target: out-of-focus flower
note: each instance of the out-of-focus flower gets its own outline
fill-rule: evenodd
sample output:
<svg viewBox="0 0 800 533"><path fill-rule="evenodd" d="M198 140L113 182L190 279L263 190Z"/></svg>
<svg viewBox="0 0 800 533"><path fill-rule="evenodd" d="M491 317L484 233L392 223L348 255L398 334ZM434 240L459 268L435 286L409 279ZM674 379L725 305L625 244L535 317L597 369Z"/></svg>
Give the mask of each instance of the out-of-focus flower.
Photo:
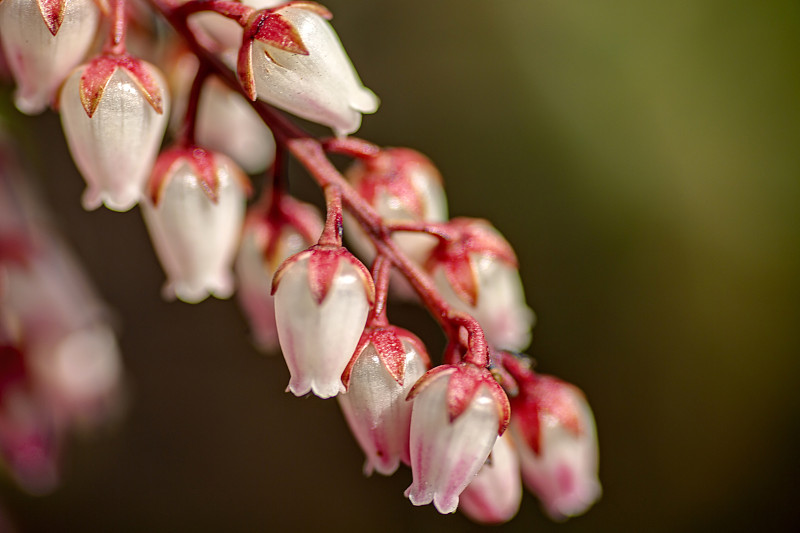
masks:
<svg viewBox="0 0 800 533"><path fill-rule="evenodd" d="M237 68L242 85L252 99L258 98L303 118L331 127L336 135L346 135L357 131L360 126L362 113L374 113L378 108L379 100L371 91L363 86L336 33L327 21L331 16L327 9L313 2L291 2L275 9L260 11L253 15L245 28L243 43L240 49Z"/></svg>
<svg viewBox="0 0 800 533"><path fill-rule="evenodd" d="M431 253L426 265L442 295L454 308L472 315L481 325L489 342L495 347L517 351L529 346L534 315L525 302L524 291L518 274L516 257L510 245L488 222L479 219L457 218L447 223L447 231L453 233L450 239L442 240Z"/></svg>
<svg viewBox="0 0 800 533"><path fill-rule="evenodd" d="M228 88L223 82L214 76L206 78L200 95L195 126L195 137L197 144L211 150L223 153L232 159L248 174L261 173L274 162L276 148L275 141L271 131L241 94ZM179 133L184 121L187 103L192 82L197 71L198 62L196 57L190 53L183 51L175 54L171 60L175 66L169 73L169 79L173 92L173 104L171 113L170 130L174 133ZM240 27L230 20L213 13L199 13L209 15L233 24L241 31Z"/></svg>
<svg viewBox="0 0 800 533"><path fill-rule="evenodd" d="M477 475L460 496L459 509L472 520L478 522L486 524L500 524L508 521L515 516L520 507L522 492L519 459L513 446L511 437L509 433L505 433L496 440L489 459L481 468Z"/></svg>
<svg viewBox="0 0 800 533"><path fill-rule="evenodd" d="M371 276L363 264L345 249L340 247L315 246L290 258L283 264L274 277L275 312L281 348L291 375L288 390L299 397L311 391L321 398L333 397L345 390L341 377L358 343L365 326L370 307L374 300L375 289Z"/></svg>
<svg viewBox="0 0 800 533"><path fill-rule="evenodd" d="M448 217L448 209L440 173L428 158L416 151L405 148L387 148L374 157L357 161L346 171L346 176L353 186L388 224L408 222L445 222ZM423 262L437 242L436 237L421 232L396 232L392 237L404 253L411 259L419 263ZM358 224L348 216L347 230L348 236L354 247L364 258L371 259L374 255L374 248Z"/></svg>
<svg viewBox="0 0 800 533"><path fill-rule="evenodd" d="M432 502L440 513L453 513L458 506L459 496L476 475L486 460L495 443L498 434L502 434L508 422L509 408L507 396L488 371L467 363L456 365L445 365L434 368L419 380L408 396L413 402L410 439L410 451L413 483L405 492L413 505L425 505Z"/></svg>
<svg viewBox="0 0 800 533"><path fill-rule="evenodd" d="M175 296L188 303L195 303L203 300L211 294L219 298L229 298L233 290L232 265L241 233L249 184L248 179L237 165L224 155L195 147L173 147L160 155L148 184L147 198L142 204L142 212L157 253L167 275L164 294L168 298Z"/></svg>
<svg viewBox="0 0 800 533"><path fill-rule="evenodd" d="M166 83L158 69L146 62L127 56L107 56L103 55L75 70L66 81L60 93L60 112L64 131L73 159L87 183L87 188L83 196L83 207L89 211L103 204L111 210L127 211L139 201L162 139L167 123L168 93Z"/></svg>
<svg viewBox="0 0 800 533"><path fill-rule="evenodd" d="M538 374L527 383L521 384L519 393L512 401L512 433L520 453L523 479L526 486L538 496L545 511L556 521L584 513L601 496L601 487L598 478L598 449L594 418L583 394L578 388L553 377Z"/></svg>
<svg viewBox="0 0 800 533"><path fill-rule="evenodd" d="M337 397L348 424L367 457L364 468L365 474L370 475L374 469L384 475L392 475L401 463L410 464L409 438L412 403L406 401L406 396L414 384L425 372L429 366L429 359L423 344L415 335L403 329L392 326L369 327L365 332L343 378L348 391Z"/></svg>
<svg viewBox="0 0 800 533"><path fill-rule="evenodd" d="M279 347L272 287L273 276L285 259L308 248L318 239L322 231L323 223L316 208L283 195L277 207L264 205L256 206L246 216L243 233L235 265L237 284L237 297L248 319L256 346L263 351L273 351Z"/></svg>
<svg viewBox="0 0 800 533"><path fill-rule="evenodd" d="M52 490L58 482L58 457L64 434L75 425L93 426L116 413L120 405L122 365L115 337L108 322L108 313L97 297L77 262L49 228L33 197L17 177L10 150L6 151L0 138L0 259L0 459L25 491L38 494Z"/></svg>
<svg viewBox="0 0 800 533"><path fill-rule="evenodd" d="M57 89L70 72L83 58L93 41L98 24L100 12L95 0L3 0L0 4L0 40L10 68L17 83L15 102L18 109L27 114L38 114L45 110L52 101Z"/></svg>

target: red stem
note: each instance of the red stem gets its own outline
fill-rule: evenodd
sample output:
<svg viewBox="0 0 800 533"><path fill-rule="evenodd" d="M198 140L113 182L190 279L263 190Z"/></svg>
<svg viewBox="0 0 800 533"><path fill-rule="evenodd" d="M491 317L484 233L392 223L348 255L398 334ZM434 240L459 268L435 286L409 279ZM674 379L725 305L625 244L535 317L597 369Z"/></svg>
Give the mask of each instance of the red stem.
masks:
<svg viewBox="0 0 800 533"><path fill-rule="evenodd" d="M125 55L126 52L125 41L127 22L126 13L126 4L125 0L110 0L110 17L111 21L110 28L107 40L104 46L104 53L120 56Z"/></svg>
<svg viewBox="0 0 800 533"><path fill-rule="evenodd" d="M451 341L459 342L459 327L464 327L469 334L468 350L463 356L464 361L484 368L489 362L488 346L482 329L476 320L468 315L454 311L441 296L428 276L402 252L391 237L391 230L376 211L351 187L327 158L322 144L270 106L260 101L255 101L250 104L270 128L277 143L286 147L325 191L328 210L327 223L319 244L341 244L341 203L345 205L365 230L376 248L378 255L386 258L407 278L426 306L440 324ZM149 0L184 38L188 46L201 62L205 62L230 88L246 96L234 72L200 44L186 23L185 15L191 8L173 8L163 0ZM345 153L359 157L370 156L374 146L364 141L327 141L326 146L332 152ZM202 10L216 10L216 6L230 2L209 1L189 3L206 6Z"/></svg>
<svg viewBox="0 0 800 533"><path fill-rule="evenodd" d="M342 194L340 188L334 185L324 186L326 202L326 207L327 213L325 226L322 234L319 240L319 245L342 247L342 241L343 218L342 209Z"/></svg>
<svg viewBox="0 0 800 533"><path fill-rule="evenodd" d="M187 147L195 145L196 121L199 101L204 83L210 74L207 66L202 61L200 63L192 85L189 96L183 123L178 142L183 146Z"/></svg>
<svg viewBox="0 0 800 533"><path fill-rule="evenodd" d="M378 255L375 259L372 266L372 276L374 281L376 294L375 300L368 323L371 326L388 326L389 324L386 312L386 302L388 294L388 289L391 270L391 262L386 259L384 255Z"/></svg>

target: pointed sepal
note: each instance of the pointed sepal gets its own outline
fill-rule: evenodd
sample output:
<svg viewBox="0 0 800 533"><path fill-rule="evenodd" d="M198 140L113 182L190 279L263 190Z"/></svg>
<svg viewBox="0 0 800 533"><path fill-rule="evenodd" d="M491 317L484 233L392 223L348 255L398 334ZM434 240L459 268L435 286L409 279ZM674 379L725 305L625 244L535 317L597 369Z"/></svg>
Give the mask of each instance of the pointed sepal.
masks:
<svg viewBox="0 0 800 533"><path fill-rule="evenodd" d="M65 9L66 0L36 0L43 19L48 29L53 36L55 36L60 28L63 21Z"/></svg>
<svg viewBox="0 0 800 533"><path fill-rule="evenodd" d="M154 110L161 115L164 111L163 96L157 80L151 73L148 65L136 58L129 56L102 55L89 62L83 72L80 82L80 99L89 118L93 116L103 96L106 87L113 74L120 68L125 70L141 94Z"/></svg>

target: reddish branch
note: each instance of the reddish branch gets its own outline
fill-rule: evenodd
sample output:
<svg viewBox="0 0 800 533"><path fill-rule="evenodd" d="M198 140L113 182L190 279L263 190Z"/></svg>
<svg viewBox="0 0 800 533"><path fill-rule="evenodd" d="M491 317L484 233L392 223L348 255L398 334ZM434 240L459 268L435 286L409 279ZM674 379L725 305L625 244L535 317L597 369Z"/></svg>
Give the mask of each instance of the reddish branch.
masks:
<svg viewBox="0 0 800 533"><path fill-rule="evenodd" d="M327 140L323 142L311 136L266 103L257 100L250 103L272 131L278 144L285 147L308 171L326 193L328 216L320 244L341 244L341 210L343 204L365 230L377 250L378 258L383 257L405 276L451 340L445 359L458 357L481 368L487 366L489 361L488 346L482 329L476 320L468 314L454 311L439 293L428 276L402 252L391 237L393 230L426 232L446 239L445 231L433 224L408 224L388 226L377 212L352 188L326 156L326 150L359 158L374 157L381 150L372 143L353 138ZM200 43L187 24L187 16L200 11L214 11L243 24L254 10L239 3L214 0L201 0L188 2L181 5L163 0L150 0L151 4L156 8L181 36L206 70L214 73L232 89L246 96L234 73L215 55ZM462 328L468 333L467 346L463 346L461 339Z"/></svg>

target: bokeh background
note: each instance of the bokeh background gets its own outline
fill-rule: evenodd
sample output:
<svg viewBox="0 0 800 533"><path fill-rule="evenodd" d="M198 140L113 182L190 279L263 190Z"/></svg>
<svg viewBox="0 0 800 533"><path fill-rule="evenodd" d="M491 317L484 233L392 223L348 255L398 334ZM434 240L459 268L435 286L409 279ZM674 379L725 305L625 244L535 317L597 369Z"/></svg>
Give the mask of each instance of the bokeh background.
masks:
<svg viewBox="0 0 800 533"><path fill-rule="evenodd" d="M383 98L380 112L365 119L359 135L382 144L415 146L435 160L445 176L452 215L489 217L516 247L529 300L539 316L531 352L542 371L558 375L582 387L594 408L599 429L603 499L586 515L563 524L551 524L530 494L507 531L790 531L800 527L800 342L800 4L795 0L680 0L669 2L578 0L510 0L448 2L427 0L327 0L337 28L365 83ZM74 436L64 460L64 487L48 497L27 497L3 477L0 498L19 531L461 531L482 529L459 515L442 517L431 508L413 508L401 495L411 479L407 469L390 478L361 476L362 456L333 401L295 398L283 392L289 377L282 358L259 355L249 344L246 326L234 301L208 301L198 306L163 302L158 294L163 277L138 213L83 212L78 202L83 186L69 158L55 114L24 120L4 101L3 114L11 120L33 174L64 233L116 313L128 375L127 413L119 423L95 434ZM442 336L424 312L408 305L395 305L390 316L419 332L435 352ZM318 198L301 175L293 187L301 196Z"/></svg>

